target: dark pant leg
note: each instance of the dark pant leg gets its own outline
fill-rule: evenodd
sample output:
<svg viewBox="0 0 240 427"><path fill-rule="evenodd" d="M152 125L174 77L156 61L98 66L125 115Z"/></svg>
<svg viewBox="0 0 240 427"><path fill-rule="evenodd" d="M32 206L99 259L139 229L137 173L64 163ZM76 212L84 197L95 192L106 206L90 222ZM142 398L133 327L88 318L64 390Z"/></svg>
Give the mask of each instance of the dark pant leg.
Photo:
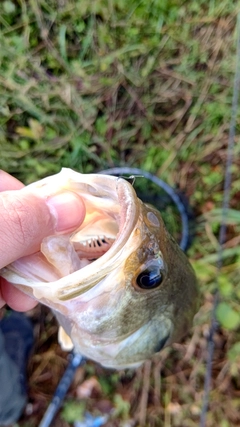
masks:
<svg viewBox="0 0 240 427"><path fill-rule="evenodd" d="M0 329L0 426L8 425L17 421L19 418L23 410L26 403L26 396L23 396L21 392L20 379L19 371L14 363L7 354L5 350L4 341L4 337Z"/></svg>

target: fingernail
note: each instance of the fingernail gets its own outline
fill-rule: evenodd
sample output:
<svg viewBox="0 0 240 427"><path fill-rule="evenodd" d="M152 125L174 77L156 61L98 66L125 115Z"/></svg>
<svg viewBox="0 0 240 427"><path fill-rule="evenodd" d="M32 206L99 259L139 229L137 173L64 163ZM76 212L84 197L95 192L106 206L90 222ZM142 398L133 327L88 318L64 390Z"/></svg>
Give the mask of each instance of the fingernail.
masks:
<svg viewBox="0 0 240 427"><path fill-rule="evenodd" d="M70 192L66 192L53 196L47 199L47 204L49 208L51 213L56 220L55 230L58 232L67 232L75 229L80 226L84 219L86 211L85 206L82 200L76 193Z"/></svg>

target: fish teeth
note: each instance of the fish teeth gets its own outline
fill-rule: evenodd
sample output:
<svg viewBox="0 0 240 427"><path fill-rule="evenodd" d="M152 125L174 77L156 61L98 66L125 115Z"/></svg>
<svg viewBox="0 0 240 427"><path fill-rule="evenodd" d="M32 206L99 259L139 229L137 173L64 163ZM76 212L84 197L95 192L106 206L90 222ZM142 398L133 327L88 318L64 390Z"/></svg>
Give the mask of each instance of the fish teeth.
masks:
<svg viewBox="0 0 240 427"><path fill-rule="evenodd" d="M106 236L95 236L85 240L76 242L73 243L74 247L78 254L79 258L85 257L88 259L97 258L101 256L108 251L114 242L116 240L113 238L109 238Z"/></svg>

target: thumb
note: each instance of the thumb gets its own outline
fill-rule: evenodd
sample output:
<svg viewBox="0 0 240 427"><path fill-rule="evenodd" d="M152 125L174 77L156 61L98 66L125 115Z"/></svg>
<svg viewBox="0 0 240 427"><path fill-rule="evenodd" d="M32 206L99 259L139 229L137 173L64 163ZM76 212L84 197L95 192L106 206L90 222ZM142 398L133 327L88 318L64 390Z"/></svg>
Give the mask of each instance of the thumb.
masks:
<svg viewBox="0 0 240 427"><path fill-rule="evenodd" d="M34 194L26 187L20 190L6 191L0 193L0 267L1 268L19 258L38 251L43 238L53 234L66 233L74 230L83 222L85 214L85 206L81 198L75 193L68 191L45 198L40 195Z"/></svg>

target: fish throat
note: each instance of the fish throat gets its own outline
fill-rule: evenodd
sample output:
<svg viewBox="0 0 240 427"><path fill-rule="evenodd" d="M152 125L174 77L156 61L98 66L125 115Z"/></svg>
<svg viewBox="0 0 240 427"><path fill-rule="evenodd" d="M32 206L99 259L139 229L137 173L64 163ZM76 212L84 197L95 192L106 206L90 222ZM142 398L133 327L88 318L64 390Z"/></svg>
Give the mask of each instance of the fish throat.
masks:
<svg viewBox="0 0 240 427"><path fill-rule="evenodd" d="M41 245L41 253L50 265L53 266L57 275L56 279L64 277L72 273L82 269L103 256L109 251L119 235L119 227L120 215L116 208L114 214L109 214L108 210L104 211L86 201L86 215L84 220L80 227L76 231L69 235L51 236L44 239Z"/></svg>

